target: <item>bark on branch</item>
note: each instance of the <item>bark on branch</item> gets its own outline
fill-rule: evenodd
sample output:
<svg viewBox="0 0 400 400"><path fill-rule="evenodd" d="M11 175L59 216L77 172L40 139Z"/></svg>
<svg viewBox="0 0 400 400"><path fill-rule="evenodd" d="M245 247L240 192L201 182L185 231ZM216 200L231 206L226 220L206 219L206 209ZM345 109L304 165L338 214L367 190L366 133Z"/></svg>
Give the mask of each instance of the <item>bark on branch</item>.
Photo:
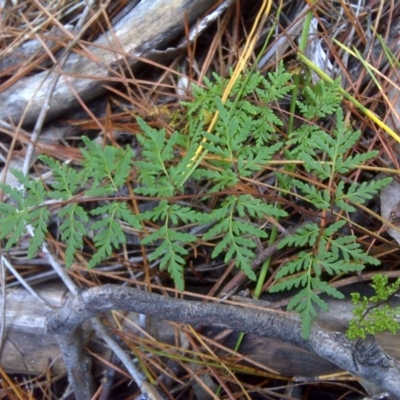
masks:
<svg viewBox="0 0 400 400"><path fill-rule="evenodd" d="M355 344L349 341L342 333L326 331L314 326L308 341L302 338L300 322L271 310L260 311L227 305L195 302L170 298L140 290L113 285L105 285L87 290L78 297L68 300L62 308L48 314L48 330L55 334L60 344L69 372L70 380L74 380L77 375L80 379L86 371L86 367L76 372L76 368L81 368L76 362L70 363L68 358L71 353L73 344L80 340L80 327L83 322L99 313L115 309L127 311L133 311L173 321L194 324L210 324L265 337L278 339L292 344L314 353L345 370L374 384L391 394L394 399L400 399L400 364L394 359L387 355L375 340L370 339ZM88 398L82 397L77 394L77 398ZM86 393L90 393L89 386ZM73 352L75 358L77 352Z"/></svg>
<svg viewBox="0 0 400 400"><path fill-rule="evenodd" d="M214 6L221 2L215 0L155 0L141 2L119 21L115 25L112 32L108 32L99 37L94 43L81 49L79 54L75 53L71 54L62 72L62 77L55 88L47 115L47 120L63 114L81 102L87 102L105 91L104 84L115 84L115 78L120 80L121 69L129 67L136 69L141 59L156 60L160 50L164 50L168 44L182 34L185 22L192 24ZM52 80L52 76L60 72L56 70L52 72L44 72L21 79L10 88L0 93L0 119L7 122L11 120L17 125L23 116L23 125L33 124L38 116Z"/></svg>

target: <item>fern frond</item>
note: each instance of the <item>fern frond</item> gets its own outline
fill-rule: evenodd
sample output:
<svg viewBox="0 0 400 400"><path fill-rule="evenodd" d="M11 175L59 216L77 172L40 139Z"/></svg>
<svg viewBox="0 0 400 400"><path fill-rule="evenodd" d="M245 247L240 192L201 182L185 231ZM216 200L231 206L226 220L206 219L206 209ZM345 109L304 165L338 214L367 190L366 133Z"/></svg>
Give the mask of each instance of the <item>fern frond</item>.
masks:
<svg viewBox="0 0 400 400"><path fill-rule="evenodd" d="M87 267L92 268L99 264L105 259L111 255L113 248L118 249L120 245L126 243L126 236L125 236L121 225L118 220L122 220L130 224L136 229L140 229L141 227L139 220L132 215L128 209L126 203L120 202L109 202L111 203L101 206L100 206L90 212L93 216L102 216L102 219L95 222L91 225L91 229L96 232L93 239L96 251L89 262Z"/></svg>
<svg viewBox="0 0 400 400"><path fill-rule="evenodd" d="M287 246L291 246L302 247L306 245L313 246L316 242L320 233L320 227L315 223L310 223L299 229L293 234L285 237L279 242L278 248L281 249Z"/></svg>
<svg viewBox="0 0 400 400"><path fill-rule="evenodd" d="M86 192L88 196L105 196L110 195L118 190L125 182L130 172L133 155L132 149L128 147L122 149L107 145L104 148L95 142L84 136L82 139L86 145L87 149L82 148L81 151L84 157L83 164L89 174L86 178L93 178L92 188Z"/></svg>
<svg viewBox="0 0 400 400"><path fill-rule="evenodd" d="M28 258L32 258L43 244L45 242L45 238L48 232L48 228L47 227L50 215L49 210L45 207L40 207L31 210L26 216L25 223L33 228L33 235L29 241L28 252Z"/></svg>
<svg viewBox="0 0 400 400"><path fill-rule="evenodd" d="M197 237L189 233L183 233L169 227L171 223L176 227L181 220L184 223L202 224L209 222L209 217L201 213L195 211L189 207L184 207L177 204L169 204L167 200L163 200L155 208L140 215L140 221L150 220L155 221L162 220L162 226L157 230L142 239L142 245L157 244L157 249L148 256L151 261L160 259L160 269L166 268L174 281L176 286L180 291L184 290L184 283L183 274L185 262L184 256L189 254L184 245L196 241Z"/></svg>
<svg viewBox="0 0 400 400"><path fill-rule="evenodd" d="M348 200L353 203L358 203L363 204L367 200L372 199L380 190L391 182L393 179L388 177L380 180L376 180L368 182L363 182L360 184L354 182L348 188L346 193L341 194L341 196L336 196L335 200L339 205L341 200Z"/></svg>
<svg viewBox="0 0 400 400"><path fill-rule="evenodd" d="M69 267L72 265L76 252L83 247L83 238L86 234L85 224L90 221L86 212L82 207L75 203L67 205L61 209L58 215L63 222L60 226L61 237L64 243L66 243L66 266Z"/></svg>
<svg viewBox="0 0 400 400"><path fill-rule="evenodd" d="M316 186L311 186L310 184L297 180L293 180L293 183L295 186L303 191L305 197L310 200L311 204L315 205L317 207L322 210L326 210L330 208L330 194L328 190L318 190Z"/></svg>
<svg viewBox="0 0 400 400"><path fill-rule="evenodd" d="M334 114L339 107L342 99L339 89L340 85L339 80L329 83L320 80L317 84L312 87L310 86L305 86L303 91L304 101L297 101L297 105L305 118L311 120L315 118L319 118Z"/></svg>
<svg viewBox="0 0 400 400"><path fill-rule="evenodd" d="M31 179L20 171L14 169L12 171L14 175L18 180L26 189L26 193L25 198L23 190L19 190L4 184L0 184L0 188L15 201L16 207L5 204L0 204L0 238L4 239L8 236L6 247L8 249L15 245L26 232L26 226L30 225L33 229L34 236L30 239L28 249L28 255L32 257L43 243L48 232L47 227L50 215L49 211L45 206L46 192L43 183L39 180Z"/></svg>
<svg viewBox="0 0 400 400"><path fill-rule="evenodd" d="M286 215L284 211L275 208L262 202L258 199L253 198L249 195L244 195L237 197L233 196L229 196L225 199L220 208L214 209L210 215L210 220L216 222L214 226L202 236L204 240L209 240L222 235L222 240L217 244L211 256L215 258L225 251L224 262L236 259L236 265L245 272L249 279L255 280L256 276L251 267L251 262L255 255L253 249L256 245L254 241L250 237L260 238L260 239L269 237L265 231L255 226L251 223L245 220L238 220L233 216L236 212L241 216L250 215L254 217L274 216L276 217Z"/></svg>
<svg viewBox="0 0 400 400"><path fill-rule="evenodd" d="M76 170L65 164L62 164L58 161L51 158L43 155L38 157L42 162L51 168L54 180L52 183L51 190L46 194L51 198L64 201L72 198L75 193L82 187L82 182L84 182L83 172L77 172Z"/></svg>

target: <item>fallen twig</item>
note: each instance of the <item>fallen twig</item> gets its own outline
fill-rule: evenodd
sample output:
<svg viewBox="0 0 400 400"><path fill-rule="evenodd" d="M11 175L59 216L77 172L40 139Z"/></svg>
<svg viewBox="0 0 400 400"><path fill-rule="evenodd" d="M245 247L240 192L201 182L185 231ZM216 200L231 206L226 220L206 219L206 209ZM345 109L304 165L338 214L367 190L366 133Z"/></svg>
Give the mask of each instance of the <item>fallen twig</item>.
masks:
<svg viewBox="0 0 400 400"><path fill-rule="evenodd" d="M80 327L84 321L95 316L99 313L115 309L128 310L160 317L169 320L194 324L202 324L206 321L211 324L265 337L274 338L293 344L314 353L353 374L373 383L392 394L394 399L400 400L400 363L386 354L373 337L358 341L356 345L347 339L343 333L326 331L316 326L311 330L310 338L306 340L302 338L300 321L275 311L267 310L259 311L220 304L214 304L195 302L170 298L136 289L129 288L116 285L105 285L99 287L88 289L79 296L71 299L59 310L53 311L48 314L48 330L55 334L65 357L69 356L68 344L77 340L81 334ZM77 394L77 399L87 399L85 393L91 393L88 385L83 394ZM76 370L81 368L78 362L70 371L70 375L75 376Z"/></svg>

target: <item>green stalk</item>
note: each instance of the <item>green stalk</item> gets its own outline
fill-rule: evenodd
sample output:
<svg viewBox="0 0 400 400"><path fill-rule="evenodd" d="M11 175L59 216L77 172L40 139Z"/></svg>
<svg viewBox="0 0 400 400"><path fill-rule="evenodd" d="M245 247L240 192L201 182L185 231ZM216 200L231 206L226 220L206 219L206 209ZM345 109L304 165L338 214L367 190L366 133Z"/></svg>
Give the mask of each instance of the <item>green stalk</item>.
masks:
<svg viewBox="0 0 400 400"><path fill-rule="evenodd" d="M260 297L263 285L264 285L268 272L271 259L269 258L267 259L266 259L262 266L260 273L255 290L253 296L258 299ZM277 227L273 225L270 236L269 241L269 246L271 246L275 241L277 237Z"/></svg>
<svg viewBox="0 0 400 400"><path fill-rule="evenodd" d="M296 107L296 103L299 89L300 81L300 75L294 75L293 79L294 87L292 91L292 96L290 106L290 110L288 128L288 135L292 132L293 128L294 118ZM310 11L306 14L299 45L299 52L304 53L307 45L307 41L309 36L309 32L312 18L312 12ZM315 3L312 0L311 3Z"/></svg>

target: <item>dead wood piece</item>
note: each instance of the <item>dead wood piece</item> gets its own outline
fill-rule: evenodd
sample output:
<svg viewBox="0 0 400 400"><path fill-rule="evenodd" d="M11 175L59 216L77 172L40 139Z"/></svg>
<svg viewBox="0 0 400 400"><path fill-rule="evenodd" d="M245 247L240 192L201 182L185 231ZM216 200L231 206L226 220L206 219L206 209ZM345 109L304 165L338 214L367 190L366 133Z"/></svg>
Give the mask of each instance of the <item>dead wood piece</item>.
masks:
<svg viewBox="0 0 400 400"><path fill-rule="evenodd" d="M65 40L64 35L59 29L54 29L51 31L43 35L42 38L46 49L38 39L33 39L26 42L12 51L8 56L0 59L0 71L3 71L7 69L10 71L22 67L23 68L28 67L27 63L33 59L46 54L47 50L54 52L62 47L55 40L61 41L61 38ZM44 67L49 65L50 60L45 60L47 61L36 66ZM72 31L72 27L68 24L65 29Z"/></svg>
<svg viewBox="0 0 400 400"><path fill-rule="evenodd" d="M159 0L141 2L115 24L112 32L108 32L101 36L91 45L83 49L83 54L71 54L65 67L62 72L62 76L55 89L47 116L47 120L63 114L78 104L78 98L85 102L94 98L105 91L104 84L113 84L112 79L121 74L121 70L129 66L134 70L138 67L140 59L156 60L158 55L157 51L163 49L183 32L185 21L190 25L219 2L215 0ZM39 114L54 73L58 73L57 69L53 72L45 72L21 79L9 89L0 94L0 119L7 121L11 120L17 125L26 109L23 121L25 125L34 123Z"/></svg>
<svg viewBox="0 0 400 400"><path fill-rule="evenodd" d="M66 372L65 365L58 344L53 335L47 332L46 327L45 309L23 288L8 289L6 301L6 334L4 347L0 360L1 367L8 373L28 373L32 375L39 375L45 372L50 365L54 373L61 374ZM239 350L241 354L285 376L290 377L295 375L310 376L324 375L340 371L340 368L314 354L282 341L253 335L246 335ZM327 330L344 332L351 317L351 304L347 301L337 301L327 298L330 310L319 314L318 325ZM165 343L174 344L176 336L175 327L165 320L149 316L146 320L146 331L159 341ZM54 307L62 307L67 298L65 287L59 284L44 284L34 287L39 296ZM379 342L390 355L400 360L400 349L398 345L399 335L393 335L389 333L384 333L377 336ZM108 348L100 343L92 341L86 345L101 358L110 359L110 352ZM222 343L229 348L234 348L239 332L234 332ZM221 330L208 324L201 333L212 338ZM131 311L126 318L137 325L139 321L139 314ZM91 327L87 324L83 325L84 337L89 337ZM96 369L104 368L94 360ZM132 326L125 325L126 329L132 330Z"/></svg>
<svg viewBox="0 0 400 400"><path fill-rule="evenodd" d="M0 360L0 364L7 373L17 373L35 375L43 374L49 367L57 375L66 373L65 364L57 342L53 335L48 333L46 326L45 307L36 300L23 288L8 289L6 296L5 338ZM36 292L46 303L55 308L59 308L65 303L67 292L63 285L46 285L35 287ZM110 351L104 346L99 343L92 341L89 346L91 350L107 359L110 357ZM90 329L89 324L84 324L84 341L89 337Z"/></svg>
<svg viewBox="0 0 400 400"><path fill-rule="evenodd" d="M65 372L65 368L57 342L53 336L47 334L45 325L44 306L30 296L26 290L20 289L13 289L7 291L6 297L5 338L2 352L0 360L2 366L9 373L23 373L36 374L43 373L51 365L52 369L57 373L61 373ZM38 295L50 305L56 307L61 307L65 301L64 297L65 289L61 286L47 286L47 287L38 288Z"/></svg>
<svg viewBox="0 0 400 400"><path fill-rule="evenodd" d="M81 295L68 300L62 308L48 314L48 330L57 336L61 348L69 348L70 343L79 342L81 324L101 312L106 312L115 309L128 310L180 322L201 325L206 321L211 324L264 337L281 340L313 353L331 362L341 368L378 386L392 395L393 399L400 400L400 364L386 353L373 338L373 344L364 345L362 341L355 346L340 332L325 331L316 326L312 328L309 339L303 339L301 325L299 321L271 310L262 311L221 304L194 302L166 297L136 289L111 284L85 290ZM80 392L75 397L85 399L85 393L90 393L89 384L76 381L76 371L80 369L75 366L68 370L70 383L75 387L79 387ZM69 352L63 352L63 356L68 364Z"/></svg>

